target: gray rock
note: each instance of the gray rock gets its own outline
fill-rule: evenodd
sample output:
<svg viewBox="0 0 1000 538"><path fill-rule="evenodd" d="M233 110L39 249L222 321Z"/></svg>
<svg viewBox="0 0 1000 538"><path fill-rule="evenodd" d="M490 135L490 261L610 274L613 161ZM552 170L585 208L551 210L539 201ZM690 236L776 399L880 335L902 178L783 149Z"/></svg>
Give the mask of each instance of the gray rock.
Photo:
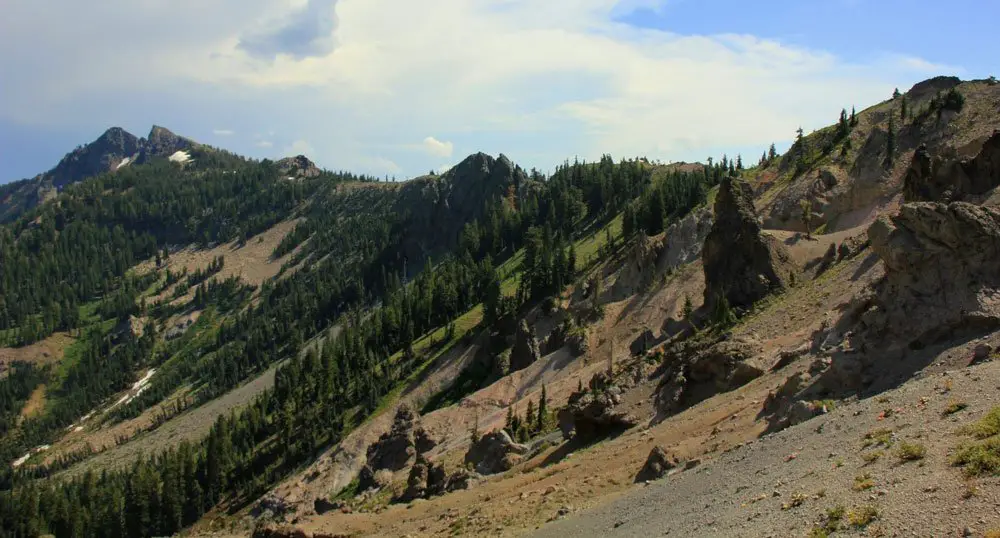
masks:
<svg viewBox="0 0 1000 538"><path fill-rule="evenodd" d="M975 158L962 160L952 155L931 155L926 145L921 145L916 151L904 178L904 197L907 202L924 201L935 201L946 202L963 200L969 196L983 194L1000 184L1000 133L996 132L985 143Z"/></svg>
<svg viewBox="0 0 1000 538"><path fill-rule="evenodd" d="M662 446L656 446L651 450L643 467L635 479L639 482L649 480L653 480L664 477L672 469L676 468L679 464L678 459L671 453Z"/></svg>
<svg viewBox="0 0 1000 538"><path fill-rule="evenodd" d="M529 326L526 320L522 320L519 325L515 337L515 342L510 357L510 372L518 371L528 367L541 357L538 342L533 330Z"/></svg>
<svg viewBox="0 0 1000 538"><path fill-rule="evenodd" d="M707 208L702 208L693 211L679 221L671 225L666 232L666 247L662 253L658 262L660 270L669 270L691 262L697 260L702 250L705 240L713 227L713 215L711 210Z"/></svg>
<svg viewBox="0 0 1000 538"><path fill-rule="evenodd" d="M732 307L747 308L770 293L787 287L785 280L794 266L785 247L771 236L764 236L754 208L752 188L743 180L732 177L722 181L715 205L715 221L706 239L702 253L706 284L705 305L715 305L719 299L726 298Z"/></svg>
<svg viewBox="0 0 1000 538"><path fill-rule="evenodd" d="M486 434L470 446L465 456L464 461L466 465L472 465L476 472L485 475L507 471L519 463L524 455L528 453L530 447L514 442L506 431L498 430Z"/></svg>

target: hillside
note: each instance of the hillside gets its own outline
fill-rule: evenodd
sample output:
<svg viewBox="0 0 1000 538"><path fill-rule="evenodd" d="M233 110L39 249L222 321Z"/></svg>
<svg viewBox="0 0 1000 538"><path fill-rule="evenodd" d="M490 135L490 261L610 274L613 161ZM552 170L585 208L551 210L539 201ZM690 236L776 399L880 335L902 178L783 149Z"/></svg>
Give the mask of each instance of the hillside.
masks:
<svg viewBox="0 0 1000 538"><path fill-rule="evenodd" d="M472 154L446 172L395 183L319 168L304 156L257 162L199 145L156 127L145 140L114 129L13 192L49 185L45 198L17 198L0 233L0 454L0 524L17 536L395 536L646 535L653 529L707 535L839 535L1000 528L993 506L996 467L989 392L1000 312L994 303L1000 259L1000 134L1000 85L939 77L802 138L784 155L763 156L756 167L729 162L654 164L647 159L565 163L549 177L527 172L504 155Z"/></svg>

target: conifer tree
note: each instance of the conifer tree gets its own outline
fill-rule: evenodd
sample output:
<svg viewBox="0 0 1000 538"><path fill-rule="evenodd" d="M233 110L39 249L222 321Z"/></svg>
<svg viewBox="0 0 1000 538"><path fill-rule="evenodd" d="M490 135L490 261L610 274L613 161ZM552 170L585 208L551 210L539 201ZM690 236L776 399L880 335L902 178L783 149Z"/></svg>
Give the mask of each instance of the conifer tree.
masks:
<svg viewBox="0 0 1000 538"><path fill-rule="evenodd" d="M537 421L536 432L544 432L547 420L548 412L547 406L548 408L546 385L543 383L539 402L537 416Z"/></svg>

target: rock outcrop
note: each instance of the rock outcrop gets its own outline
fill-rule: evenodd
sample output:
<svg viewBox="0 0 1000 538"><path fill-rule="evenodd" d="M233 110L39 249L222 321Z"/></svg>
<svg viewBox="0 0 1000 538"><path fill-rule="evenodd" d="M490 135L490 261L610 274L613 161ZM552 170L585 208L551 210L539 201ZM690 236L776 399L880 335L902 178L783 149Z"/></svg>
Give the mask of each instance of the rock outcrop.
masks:
<svg viewBox="0 0 1000 538"><path fill-rule="evenodd" d="M898 215L880 217L868 230L872 248L885 264L885 279L872 307L861 317L868 341L875 343L890 340L929 343L964 325L1000 326L1000 211L962 202L944 203L923 202L904 204Z"/></svg>
<svg viewBox="0 0 1000 538"><path fill-rule="evenodd" d="M391 477L391 473L405 469L413 462L418 454L422 454L433 448L435 443L430 437L418 424L418 416L407 406L402 404L396 412L390 431L380 436L378 440L368 447L366 463L359 476L359 491L383 487ZM390 473L387 477L383 471Z"/></svg>
<svg viewBox="0 0 1000 538"><path fill-rule="evenodd" d="M512 372L521 370L528 367L541 357L539 344L533 331L526 321L522 319L518 326L515 338L515 342L510 355L510 371Z"/></svg>
<svg viewBox="0 0 1000 538"><path fill-rule="evenodd" d="M558 424L565 439L574 438L584 440L592 440L639 425L639 420L622 408L622 389L612 383L606 374L597 374L591 380L589 389L571 394L566 406L557 413Z"/></svg>
<svg viewBox="0 0 1000 538"><path fill-rule="evenodd" d="M524 455L528 453L530 447L514 442L506 431L501 429L485 434L477 441L471 444L465 456L464 461L466 465L471 465L476 472L483 475L495 474L507 471L519 463Z"/></svg>
<svg viewBox="0 0 1000 538"><path fill-rule="evenodd" d="M669 270L691 262L697 260L701 253L705 240L713 227L713 215L711 210L707 208L701 208L693 211L677 222L673 224L666 230L665 239L666 246L660 255L658 265L661 270Z"/></svg>
<svg viewBox="0 0 1000 538"><path fill-rule="evenodd" d="M745 181L735 178L728 178L721 183L715 206L715 221L706 239L702 253L706 282L705 305L715 305L723 296L734 308L746 308L772 292L786 287L785 280L790 272L792 264L786 249L772 237L763 235L754 209L752 189Z"/></svg>
<svg viewBox="0 0 1000 538"><path fill-rule="evenodd" d="M303 155L285 158L274 163L280 175L285 177L298 178L309 178L319 176L321 171L313 162Z"/></svg>
<svg viewBox="0 0 1000 538"><path fill-rule="evenodd" d="M738 339L717 343L698 355L690 362L686 374L687 378L697 383L713 383L718 390L725 391L735 389L760 376L764 373L760 367L749 362L761 353L761 347L758 342L746 339Z"/></svg>
<svg viewBox="0 0 1000 538"><path fill-rule="evenodd" d="M636 477L637 482L659 479L667 475L670 470L676 468L680 462L674 455L662 446L655 446L650 452L644 465Z"/></svg>
<svg viewBox="0 0 1000 538"><path fill-rule="evenodd" d="M764 370L761 364L761 345L753 339L739 338L712 343L700 344L680 343L666 350L664 362L664 374L659 384L655 398L655 405L661 416L669 416L684 409L692 392L713 393L733 390L763 375Z"/></svg>
<svg viewBox="0 0 1000 538"><path fill-rule="evenodd" d="M994 132L974 158L961 160L951 156L931 155L926 146L922 145L917 149L905 175L903 188L905 200L909 202L924 201L937 201L942 202L961 201L973 195L983 194L1000 185L1000 132Z"/></svg>

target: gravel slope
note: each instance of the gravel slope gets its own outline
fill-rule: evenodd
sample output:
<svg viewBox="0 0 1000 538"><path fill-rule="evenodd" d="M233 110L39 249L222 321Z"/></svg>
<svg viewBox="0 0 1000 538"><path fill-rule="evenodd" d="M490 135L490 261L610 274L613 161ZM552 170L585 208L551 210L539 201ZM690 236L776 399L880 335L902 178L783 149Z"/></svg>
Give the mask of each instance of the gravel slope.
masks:
<svg viewBox="0 0 1000 538"><path fill-rule="evenodd" d="M965 439L959 430L1000 404L1000 361L936 374L920 375L898 388L867 399L844 403L833 412L732 450L689 471L681 472L638 488L612 502L547 525L531 535L540 538L619 536L808 536L828 509L840 505L848 509L869 506L876 508L879 515L867 528L838 531L835 536L983 536L986 531L1000 528L1000 479L987 478L971 481L977 493L968 498L969 484L960 470L949 465L949 452ZM894 431L895 444L877 461L868 465L861 456L880 449L862 447L865 434L884 427ZM921 461L901 462L896 453L902 440L927 446L927 456ZM946 417L941 412L952 401L965 401L969 408ZM868 474L872 487L858 491L854 487L856 478ZM885 409L893 409L891 417L879 418Z"/></svg>

